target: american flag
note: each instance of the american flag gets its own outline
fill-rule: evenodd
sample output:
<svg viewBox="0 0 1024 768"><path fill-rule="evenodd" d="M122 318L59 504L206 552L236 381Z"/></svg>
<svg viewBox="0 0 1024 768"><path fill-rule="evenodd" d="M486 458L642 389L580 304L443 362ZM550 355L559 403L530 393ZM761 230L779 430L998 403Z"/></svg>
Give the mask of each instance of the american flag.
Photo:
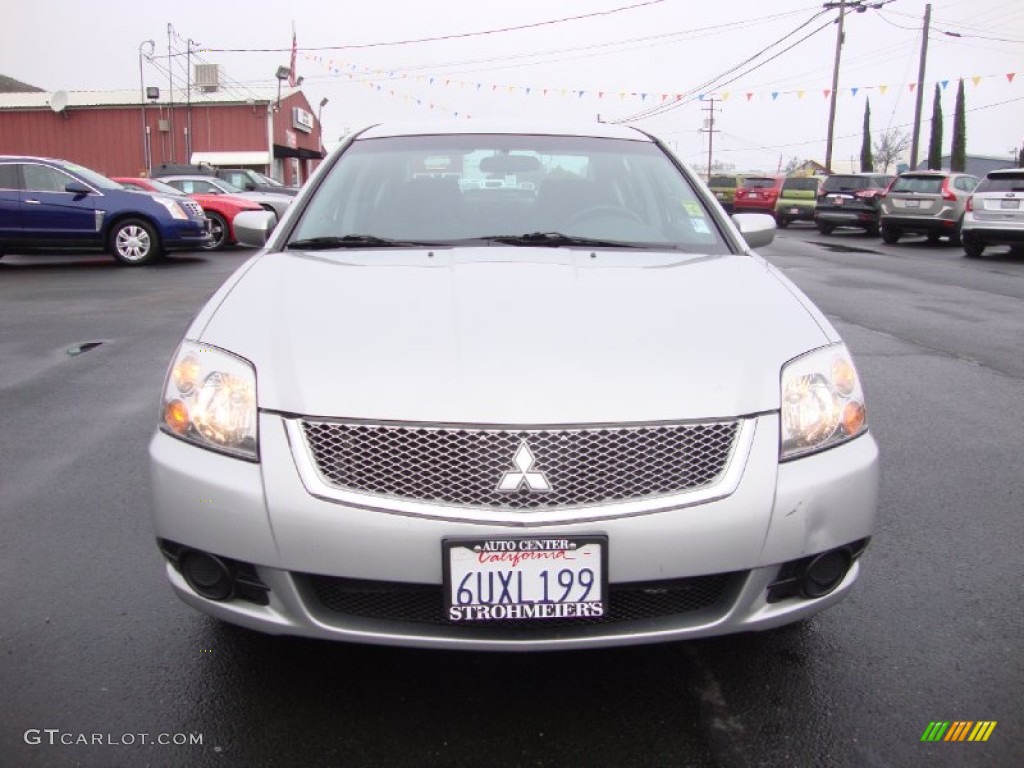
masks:
<svg viewBox="0 0 1024 768"><path fill-rule="evenodd" d="M296 73L297 47L297 41L295 27L293 21L293 34L290 63L289 86L291 87L295 87L297 82Z"/></svg>

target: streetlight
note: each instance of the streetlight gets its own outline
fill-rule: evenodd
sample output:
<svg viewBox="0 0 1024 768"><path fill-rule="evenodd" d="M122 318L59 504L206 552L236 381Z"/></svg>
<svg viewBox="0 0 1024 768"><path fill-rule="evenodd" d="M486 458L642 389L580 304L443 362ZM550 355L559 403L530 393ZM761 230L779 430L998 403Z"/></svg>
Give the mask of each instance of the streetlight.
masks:
<svg viewBox="0 0 1024 768"><path fill-rule="evenodd" d="M150 52L146 55L151 58L155 52L155 41L151 39L142 42L139 46L138 52L140 80L140 109L142 133L142 149L144 157L143 161L148 173L152 170L149 154L147 150L146 112L145 108L146 100L146 94L143 76L143 47L148 46Z"/></svg>
<svg viewBox="0 0 1024 768"><path fill-rule="evenodd" d="M323 107L329 103L329 99L327 97L323 97L320 102L319 105L317 117L318 126L321 122L321 118Z"/></svg>
<svg viewBox="0 0 1024 768"><path fill-rule="evenodd" d="M281 92L282 82L289 79L291 75L291 68L282 65L277 68L276 76L278 83L277 104L276 109L280 110Z"/></svg>

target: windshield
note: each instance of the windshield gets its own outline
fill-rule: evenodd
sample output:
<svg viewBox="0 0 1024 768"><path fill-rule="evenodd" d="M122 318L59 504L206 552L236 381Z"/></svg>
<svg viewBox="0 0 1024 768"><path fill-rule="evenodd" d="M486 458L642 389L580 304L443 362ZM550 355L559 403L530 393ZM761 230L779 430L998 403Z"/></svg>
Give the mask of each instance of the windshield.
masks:
<svg viewBox="0 0 1024 768"><path fill-rule="evenodd" d="M95 187L105 189L124 189L123 185L108 178L90 169L68 162L58 163L63 168L79 176Z"/></svg>
<svg viewBox="0 0 1024 768"><path fill-rule="evenodd" d="M765 189L774 187L777 181L773 178L767 177L758 177L756 178L749 178L743 182L743 187L749 189Z"/></svg>
<svg viewBox="0 0 1024 768"><path fill-rule="evenodd" d="M155 179L151 179L147 181L150 188L149 191L171 195L182 196L186 193L164 182Z"/></svg>
<svg viewBox="0 0 1024 768"><path fill-rule="evenodd" d="M262 180L262 184L263 183L270 186L279 187L284 187L284 184L272 178L258 172L254 172L258 180Z"/></svg>
<svg viewBox="0 0 1024 768"><path fill-rule="evenodd" d="M454 135L366 139L355 141L330 170L290 236L290 241L339 242L356 236L409 243L454 244L477 240L497 242L494 238L515 238L516 244L577 245L566 238L716 253L729 252L702 201L670 159L652 142L578 137L510 135ZM538 234L564 236L538 238Z"/></svg>
<svg viewBox="0 0 1024 768"><path fill-rule="evenodd" d="M934 176L901 176L896 179L891 187L890 191L894 193L909 193L940 194L944 177Z"/></svg>

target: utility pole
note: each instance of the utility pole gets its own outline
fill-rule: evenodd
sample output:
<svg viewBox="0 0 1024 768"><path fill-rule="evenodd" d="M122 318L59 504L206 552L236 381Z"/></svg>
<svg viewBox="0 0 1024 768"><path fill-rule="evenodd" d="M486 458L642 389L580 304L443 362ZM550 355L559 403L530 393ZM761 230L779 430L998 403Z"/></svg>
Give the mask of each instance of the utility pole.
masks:
<svg viewBox="0 0 1024 768"><path fill-rule="evenodd" d="M915 170L917 166L919 146L919 133L920 129L926 64L931 10L931 4L926 4L923 28L923 35L920 55L915 112L910 159L910 170Z"/></svg>
<svg viewBox="0 0 1024 768"><path fill-rule="evenodd" d="M839 8L839 14L834 59L834 65L830 97L830 104L825 161L825 167L828 172L832 172L832 162L834 127L837 103L837 93L842 47L844 40L844 22L846 10L846 0L839 0L838 4L834 2L825 3L823 7L827 9Z"/></svg>
<svg viewBox="0 0 1024 768"><path fill-rule="evenodd" d="M192 128L192 109L191 98L192 80L191 49L194 42L190 37L187 41L187 63L186 67L187 71L187 101L186 151L185 162L190 164L193 148L192 143L193 139Z"/></svg>
<svg viewBox="0 0 1024 768"><path fill-rule="evenodd" d="M170 148L170 162L175 163L175 145L174 122L173 68L171 41L173 28L171 23L167 23L168 55L167 59L169 83L169 126Z"/></svg>
<svg viewBox="0 0 1024 768"><path fill-rule="evenodd" d="M704 121L704 126L701 130L709 135L707 177L709 181L712 174L713 150L713 136L716 131L714 127L715 101L714 97L709 97L709 106L701 109L710 116Z"/></svg>

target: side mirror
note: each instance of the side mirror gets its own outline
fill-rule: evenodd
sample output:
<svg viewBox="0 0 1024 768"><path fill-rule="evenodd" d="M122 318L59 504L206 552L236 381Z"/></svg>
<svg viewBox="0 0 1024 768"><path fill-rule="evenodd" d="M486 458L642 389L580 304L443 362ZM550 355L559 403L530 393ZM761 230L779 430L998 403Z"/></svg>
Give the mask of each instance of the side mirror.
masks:
<svg viewBox="0 0 1024 768"><path fill-rule="evenodd" d="M260 248L266 244L277 223L276 213L264 210L259 211L241 211L235 217L233 222L236 238L242 245Z"/></svg>
<svg viewBox="0 0 1024 768"><path fill-rule="evenodd" d="M77 196L84 196L92 193L91 189L82 183L77 181L71 181L66 184L65 189L66 192L71 193Z"/></svg>
<svg viewBox="0 0 1024 768"><path fill-rule="evenodd" d="M749 247L756 248L769 245L773 241L776 230L776 223L772 215L757 213L741 213L732 215L732 219Z"/></svg>

